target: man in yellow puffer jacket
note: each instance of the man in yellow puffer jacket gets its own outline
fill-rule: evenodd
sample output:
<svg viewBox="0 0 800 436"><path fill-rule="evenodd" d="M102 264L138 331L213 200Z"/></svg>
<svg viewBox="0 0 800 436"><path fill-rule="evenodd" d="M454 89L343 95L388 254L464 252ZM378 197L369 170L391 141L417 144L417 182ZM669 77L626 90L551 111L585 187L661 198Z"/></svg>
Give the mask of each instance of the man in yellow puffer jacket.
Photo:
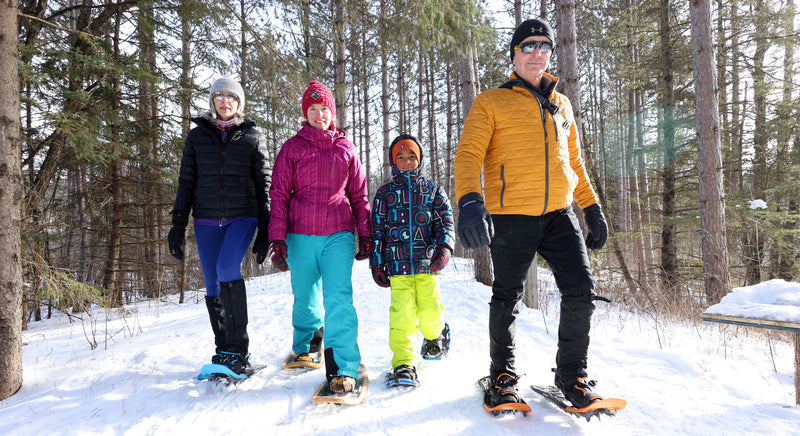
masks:
<svg viewBox="0 0 800 436"><path fill-rule="evenodd" d="M488 410L502 403L520 402L515 369L515 322L523 292L524 279L536 253L540 254L552 270L562 296L555 383L576 408L584 407L601 398L590 388L595 384L588 380L586 371L591 316L594 309L594 283L586 247L599 250L606 242L608 230L596 194L589 181L582 157L571 105L566 96L555 91L557 79L546 72L556 39L551 27L542 20L532 19L519 24L511 40L510 54L515 70L508 82L499 88L484 91L474 101L465 122L455 158L455 185L459 208L458 233L462 244L469 249L490 245L494 271L493 293L490 305L490 387L484 399ZM574 200L582 208L589 232L585 243L576 217L570 208Z"/></svg>

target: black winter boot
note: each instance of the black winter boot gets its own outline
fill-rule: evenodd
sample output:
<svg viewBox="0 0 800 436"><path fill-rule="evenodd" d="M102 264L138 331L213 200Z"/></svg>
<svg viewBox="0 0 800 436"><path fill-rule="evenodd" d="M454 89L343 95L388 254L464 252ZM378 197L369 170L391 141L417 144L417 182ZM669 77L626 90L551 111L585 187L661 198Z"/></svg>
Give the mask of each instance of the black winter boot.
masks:
<svg viewBox="0 0 800 436"><path fill-rule="evenodd" d="M225 340L224 319L224 312L222 304L219 297L210 297L206 296L205 301L209 316L211 326L214 334L215 348L215 354L218 354L225 349L226 344Z"/></svg>
<svg viewBox="0 0 800 436"><path fill-rule="evenodd" d="M388 372L386 377L387 385L391 387L400 386L419 386L419 384L415 367L410 365L399 365Z"/></svg>
<svg viewBox="0 0 800 436"><path fill-rule="evenodd" d="M587 356L590 339L589 335L590 331L591 317L595 308L591 294L582 296L572 296L562 295L560 310L560 317L558 335L558 350L556 356L556 367L563 372L576 372L580 369L587 367Z"/></svg>
<svg viewBox="0 0 800 436"><path fill-rule="evenodd" d="M449 350L450 340L450 331L449 326L446 322L444 327L437 338L432 340L424 339L421 348L421 354L424 359L429 360L439 360L446 356Z"/></svg>
<svg viewBox="0 0 800 436"><path fill-rule="evenodd" d="M248 322L246 291L244 280L238 280L233 282L220 282L220 300L222 304L224 317L225 349L221 355L238 367L243 366L240 372L231 367L234 372L243 373L249 366L248 358L249 338L246 330Z"/></svg>
<svg viewBox="0 0 800 436"><path fill-rule="evenodd" d="M310 346L309 353L320 353L322 345L323 339L324 329L324 325L318 329L318 330L314 332L313 336L310 342Z"/></svg>
<svg viewBox="0 0 800 436"><path fill-rule="evenodd" d="M510 403L517 403L522 402L517 390L518 376L507 373L502 373L498 375L491 374L489 382L489 388L485 394L484 402L491 407L495 407L501 404Z"/></svg>
<svg viewBox="0 0 800 436"><path fill-rule="evenodd" d="M250 374L250 364L248 358L249 356L236 353L222 351L214 356L212 359L212 363L219 364L227 367L232 371L238 374Z"/></svg>
<svg viewBox="0 0 800 436"><path fill-rule="evenodd" d="M490 303L489 316L490 356L491 360L490 373L494 375L498 375L502 373L514 374L515 370L515 340L516 328L515 324L516 318L519 312L520 300L510 301L499 300L493 297Z"/></svg>
<svg viewBox="0 0 800 436"><path fill-rule="evenodd" d="M596 385L596 381L588 378L586 371L582 369L575 371L565 371L554 369L555 375L554 383L562 392L567 400L571 402L575 408L583 408L603 398L599 395L591 390Z"/></svg>
<svg viewBox="0 0 800 436"><path fill-rule="evenodd" d="M339 368L335 361L332 348L326 348L324 351L325 367L326 373L326 377L329 381L338 376Z"/></svg>

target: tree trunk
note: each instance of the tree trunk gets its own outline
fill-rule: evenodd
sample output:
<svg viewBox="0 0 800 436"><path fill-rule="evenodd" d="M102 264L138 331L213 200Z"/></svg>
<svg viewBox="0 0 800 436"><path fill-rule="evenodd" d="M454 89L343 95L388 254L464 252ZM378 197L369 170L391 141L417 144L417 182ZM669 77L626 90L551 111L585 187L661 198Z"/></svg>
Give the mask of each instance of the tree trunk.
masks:
<svg viewBox="0 0 800 436"><path fill-rule="evenodd" d="M731 142L732 154L731 159L733 163L733 167L732 176L727 184L730 188L730 193L733 200L737 199L743 187L743 136L744 138L742 115L743 111L740 99L740 66L739 31L732 31L731 40L731 57L732 61L731 72L731 135L732 140ZM731 28L736 29L739 25L738 8L735 1L731 5Z"/></svg>
<svg viewBox="0 0 800 436"><path fill-rule="evenodd" d="M7 399L18 391L22 384L22 297L23 293L21 259L21 246L20 229L22 224L21 213L22 192L19 83L18 76L18 61L19 57L17 28L17 15L18 1L9 0L0 9L0 72L0 83L4 84L0 91L0 163L0 203L3 204L0 220L0 351L0 401Z"/></svg>
<svg viewBox="0 0 800 436"><path fill-rule="evenodd" d="M662 231L661 272L662 286L668 295L676 295L679 283L677 275L677 248L675 219L676 215L676 196L675 185L676 181L675 154L675 127L673 111L674 107L674 93L670 14L671 4L670 0L660 0L660 12L659 27L661 54L661 84L663 115L662 139L664 147L664 156L662 204Z"/></svg>
<svg viewBox="0 0 800 436"><path fill-rule="evenodd" d="M473 52L471 48L468 48L461 59L459 74L460 82L461 104L464 116L468 113L472 103L477 96L476 79L476 74L474 68ZM487 286L491 286L493 281L493 273L489 247L483 247L473 251L474 269L476 280Z"/></svg>
<svg viewBox="0 0 800 436"><path fill-rule="evenodd" d="M726 224L718 109L716 71L711 26L711 11L710 0L691 0L690 5L692 45L698 150L699 190L701 221L701 239L706 297L709 305L717 304L730 289L728 257L726 238Z"/></svg>
<svg viewBox="0 0 800 436"><path fill-rule="evenodd" d="M191 103L192 97L191 90L193 86L191 57L192 33L192 22L190 0L182 0L180 6L181 34L181 70L179 95L181 96L181 138L186 138L189 132L191 125ZM188 256L188 250L184 247L185 253L184 258L179 261L178 270L175 276L175 288L179 294L179 301L182 305L185 301L186 279L186 264ZM177 157L182 155L182 143L179 143L176 152ZM189 245L185 243L185 247Z"/></svg>
<svg viewBox="0 0 800 436"><path fill-rule="evenodd" d="M346 53L346 43L345 39L347 24L345 5L344 0L334 0L333 31L334 53L334 86L333 93L337 108L336 108L338 124L341 128L347 130L349 127L347 116L348 100L348 89L346 73L347 62Z"/></svg>
<svg viewBox="0 0 800 436"><path fill-rule="evenodd" d="M247 10L245 0L240 0L239 9L240 40L239 49L239 69L240 71L239 76L241 85L245 91L250 89L249 77L247 73L248 67L247 61L248 59L247 31L248 27L247 22L248 21Z"/></svg>
<svg viewBox="0 0 800 436"><path fill-rule="evenodd" d="M449 61L446 64L446 117L447 121L446 128L446 152L444 169L445 173L445 178L442 182L448 197L453 196L452 169L451 163L454 159L453 146L454 132L453 126L457 123L453 110L454 101L453 100L453 63Z"/></svg>
<svg viewBox="0 0 800 436"><path fill-rule="evenodd" d="M792 167L790 157L790 139L796 124L796 119L792 112L793 101L794 67L793 55L794 51L792 38L784 38L785 42L783 43L784 61L782 100L778 106L778 119L776 128L777 142L775 172L778 180L792 180ZM781 236L777 236L771 246L770 278L778 278L790 281L795 279L793 272L796 256L789 247L796 247L796 236L792 235L792 231L797 225L797 216L787 218L777 218L774 226L781 230ZM795 10L794 0L788 0L783 25L785 35L792 35L796 32L794 26ZM784 211L785 203L791 209L791 202L798 200L796 195L786 199L781 199L780 211Z"/></svg>
<svg viewBox="0 0 800 436"><path fill-rule="evenodd" d="M113 93L110 104L109 121L111 135L110 139L111 157L106 169L108 202L110 209L109 213L111 226L109 230L107 252L105 264L103 286L109 294L109 304L120 307L124 302L120 276L120 249L122 242L122 219L123 197L121 176L122 172L120 120L118 116L120 105L120 89L121 85L119 77L115 75L111 80ZM119 43L120 17L118 14L113 34L114 53L115 59L119 59Z"/></svg>
<svg viewBox="0 0 800 436"><path fill-rule="evenodd" d="M437 128L435 100L434 95L436 90L433 67L436 62L434 58L436 52L429 50L429 58L426 64L427 77L426 96L426 105L428 109L427 117L428 121L427 129L428 131L428 141L431 151L431 155L429 161L429 173L434 180L441 182L441 176L440 172Z"/></svg>
<svg viewBox="0 0 800 436"><path fill-rule="evenodd" d="M754 54L752 60L752 75L755 79L753 85L753 156L751 177L752 193L752 199L761 199L767 201L766 192L769 187L771 170L768 165L768 143L773 128L767 123L767 102L770 90L764 76L764 63L766 52L771 44L764 38L756 38ZM761 269L763 265L765 240L764 235L759 235L758 225L746 229L742 248L745 267L746 285L756 284L762 281ZM765 17L768 7L763 0L757 0L754 5L753 14L756 34L769 34L767 21Z"/></svg>
<svg viewBox="0 0 800 436"><path fill-rule="evenodd" d="M369 87L370 81L367 72L368 67L364 64L363 85L363 119L364 131L363 135L364 139L365 159L365 169L367 176L368 188L368 192L375 192L375 187L370 176L372 172L370 137L370 100ZM362 32L362 60L367 59L367 49L366 32ZM378 182L378 186L382 185Z"/></svg>
<svg viewBox="0 0 800 436"><path fill-rule="evenodd" d="M637 134L637 142L642 148L637 156L638 179L637 181L638 187L642 229L649 229L652 222L650 212L651 211L649 186L647 169L645 160L643 115L642 92L637 92L636 96L637 118L636 116ZM643 230L643 260L645 268L643 271L642 281L649 284L652 277L651 270L655 263L653 259L653 247L652 234L650 230Z"/></svg>
<svg viewBox="0 0 800 436"><path fill-rule="evenodd" d="M390 180L391 176L391 159L389 153L389 148L391 140L390 135L390 120L391 110L389 94L389 72L388 61L389 55L386 41L382 41L380 45L381 63L381 101L383 137L383 180ZM386 38L388 26L387 23L388 17L387 4L387 0L381 0L381 38Z"/></svg>
<svg viewBox="0 0 800 436"><path fill-rule="evenodd" d="M160 282L162 263L160 245L159 217L161 213L160 203L162 199L158 198L159 174L159 158L158 153L159 131L157 98L156 87L150 77L157 77L156 54L153 1L148 0L141 3L138 29L140 38L140 62L150 75L142 78L140 82L139 96L141 117L137 124L143 127L139 135L144 163L140 168L143 194L141 200L143 206L144 256L150 262L139 262L139 275L144 278L143 294L152 297L159 297L161 290Z"/></svg>

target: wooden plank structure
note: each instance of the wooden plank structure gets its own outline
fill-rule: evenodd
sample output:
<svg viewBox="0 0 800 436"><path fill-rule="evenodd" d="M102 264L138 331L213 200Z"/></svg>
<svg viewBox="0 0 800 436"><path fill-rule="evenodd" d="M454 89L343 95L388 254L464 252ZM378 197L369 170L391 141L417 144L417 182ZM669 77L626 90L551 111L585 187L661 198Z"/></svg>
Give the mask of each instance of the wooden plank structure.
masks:
<svg viewBox="0 0 800 436"><path fill-rule="evenodd" d="M752 327L781 330L793 332L795 353L794 360L795 372L794 376L795 392L795 404L800 405L800 323L786 322L761 319L747 318L704 313L700 317L705 321L731 324Z"/></svg>

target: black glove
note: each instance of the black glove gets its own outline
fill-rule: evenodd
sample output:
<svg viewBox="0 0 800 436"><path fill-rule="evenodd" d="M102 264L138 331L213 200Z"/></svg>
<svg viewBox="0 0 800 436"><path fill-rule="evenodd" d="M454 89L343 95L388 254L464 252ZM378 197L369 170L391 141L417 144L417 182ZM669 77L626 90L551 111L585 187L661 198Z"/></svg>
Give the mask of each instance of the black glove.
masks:
<svg viewBox="0 0 800 436"><path fill-rule="evenodd" d="M483 197L478 193L473 192L465 195L459 200L458 234L464 247L468 249L475 249L489 245L494 234L493 226L490 215L484 205Z"/></svg>
<svg viewBox="0 0 800 436"><path fill-rule="evenodd" d="M593 250L601 249L606 243L608 235L608 229L607 224L600 207L599 204L596 203L584 209L583 210L585 223L588 229L586 240L586 247Z"/></svg>
<svg viewBox="0 0 800 436"><path fill-rule="evenodd" d="M267 256L269 245L268 226L269 228L269 215L263 215L258 218L257 235L252 247L252 251L256 256L256 261L259 265L263 263Z"/></svg>
<svg viewBox="0 0 800 436"><path fill-rule="evenodd" d="M188 216L182 211L174 210L171 212L172 216L172 227L169 232L167 237L170 254L177 260L182 260L184 256L183 245L184 244L186 227L188 223Z"/></svg>

